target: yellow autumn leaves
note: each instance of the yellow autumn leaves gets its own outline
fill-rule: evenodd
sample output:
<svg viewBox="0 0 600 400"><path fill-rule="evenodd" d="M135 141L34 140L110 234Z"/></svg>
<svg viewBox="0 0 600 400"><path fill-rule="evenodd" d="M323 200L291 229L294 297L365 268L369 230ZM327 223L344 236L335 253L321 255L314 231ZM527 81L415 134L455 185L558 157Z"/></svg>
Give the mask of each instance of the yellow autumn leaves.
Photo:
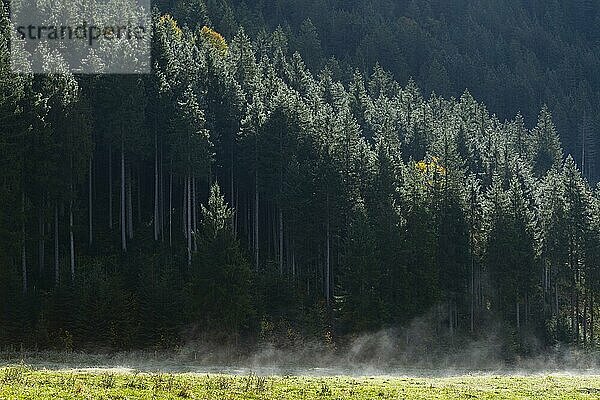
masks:
<svg viewBox="0 0 600 400"><path fill-rule="evenodd" d="M201 37L223 55L226 55L228 49L228 45L224 37L218 32L207 26L203 26L200 32ZM178 25L177 21L169 14L165 14L160 17L159 24L160 26L164 26L168 30L172 32L177 39L181 39L183 34L182 29Z"/></svg>
<svg viewBox="0 0 600 400"><path fill-rule="evenodd" d="M431 157L431 162L424 161L420 161L415 164L416 169L423 173L423 174L428 173L436 173L442 175L446 175L446 168L439 163L439 159L436 157Z"/></svg>
<svg viewBox="0 0 600 400"><path fill-rule="evenodd" d="M201 34L204 39L218 50L222 55L226 54L228 50L228 46L226 41L222 35L214 30L206 26L201 29Z"/></svg>

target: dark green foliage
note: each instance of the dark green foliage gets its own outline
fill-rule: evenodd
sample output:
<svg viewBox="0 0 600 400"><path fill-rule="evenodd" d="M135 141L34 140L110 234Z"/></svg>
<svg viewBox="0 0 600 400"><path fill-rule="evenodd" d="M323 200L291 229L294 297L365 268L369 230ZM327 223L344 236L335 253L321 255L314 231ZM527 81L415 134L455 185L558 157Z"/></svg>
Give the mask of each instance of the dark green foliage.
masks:
<svg viewBox="0 0 600 400"><path fill-rule="evenodd" d="M250 265L232 231L230 222L233 211L227 206L217 184L211 187L207 206L202 206L202 223L195 239L199 241L197 255L192 266L186 302L190 308L191 323L199 325L199 328L225 336L230 335L237 335L248 329L252 314L251 291L252 286Z"/></svg>
<svg viewBox="0 0 600 400"><path fill-rule="evenodd" d="M576 98L549 84L550 99L533 122L541 102L534 94L540 54L524 56L502 67L486 61L526 52L523 43L535 31L544 37L545 27L526 29L511 44L490 39L501 24L495 18L513 11L523 18L549 18L552 25L562 18L563 6L550 6L548 12L497 2L498 14L488 13L475 2L459 2L441 10L439 2L400 4L375 0L368 9L355 2L260 2L256 5L214 0L167 3L176 18L154 12L153 73L146 76L13 75L8 66L7 17L0 19L0 117L4 125L0 135L0 344L60 349L174 347L189 339L208 338L224 342L241 339L264 340L291 347L315 338L332 347L349 335L406 325L426 315L442 337L463 334L479 337L496 328L510 338L507 348L525 351L529 333L537 333L546 345L562 341L597 346L600 279L600 199L583 176L594 180L593 83L581 85L574 110L560 106ZM572 157L565 158L558 135L575 123L582 143L564 145L569 151L585 143L583 175ZM466 91L458 99L423 95L416 82L427 89L457 95L467 86L489 102L490 111ZM490 33L479 25L453 30L448 28L468 17L490 21ZM476 57L464 46L465 40L489 45ZM348 30L348 22L363 28L358 39ZM514 103L525 107L518 114L511 103L517 90L523 93ZM265 21L283 26L269 34ZM580 20L585 17L571 10L568 17ZM572 110L577 121L564 122ZM499 120L514 111L515 120ZM593 35L589 26L580 34Z"/></svg>

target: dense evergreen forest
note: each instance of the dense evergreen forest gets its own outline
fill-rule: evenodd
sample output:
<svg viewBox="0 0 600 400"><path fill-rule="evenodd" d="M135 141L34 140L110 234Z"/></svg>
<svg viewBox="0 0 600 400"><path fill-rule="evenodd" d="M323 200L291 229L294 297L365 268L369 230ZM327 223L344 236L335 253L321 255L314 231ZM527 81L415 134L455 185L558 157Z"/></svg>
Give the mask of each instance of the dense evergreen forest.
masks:
<svg viewBox="0 0 600 400"><path fill-rule="evenodd" d="M8 15L4 6L0 29L0 346L65 349L171 347L198 338L225 343L242 340L274 342L284 346L315 340L334 345L352 335L405 325L424 314L434 315L436 337L481 337L493 330L506 336L518 350L534 336L547 346L562 342L596 347L600 293L600 189L594 186L598 176L599 63L598 5L593 1L543 2L476 1L426 2L259 1L252 5L239 1L180 0L158 3L153 16L153 74L143 75L14 75L10 69Z"/></svg>

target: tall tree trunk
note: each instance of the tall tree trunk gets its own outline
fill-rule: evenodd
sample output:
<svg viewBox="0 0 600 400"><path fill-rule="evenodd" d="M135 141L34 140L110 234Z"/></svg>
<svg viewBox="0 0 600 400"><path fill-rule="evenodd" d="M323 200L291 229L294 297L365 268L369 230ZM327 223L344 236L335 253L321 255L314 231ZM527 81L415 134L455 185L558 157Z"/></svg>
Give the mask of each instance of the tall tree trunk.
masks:
<svg viewBox="0 0 600 400"><path fill-rule="evenodd" d="M583 328L583 343L584 347L587 341L587 334L588 334L587 330L588 326L587 322L588 316L588 297L587 292L584 287L583 298L583 318L582 322Z"/></svg>
<svg viewBox="0 0 600 400"><path fill-rule="evenodd" d="M120 210L120 218L122 250L123 252L127 251L126 222L126 218L125 201L126 203L125 194L125 165L124 146L124 142L122 138L121 143L121 187Z"/></svg>
<svg viewBox="0 0 600 400"><path fill-rule="evenodd" d="M185 176L183 180L183 196L182 211L181 215L182 221L182 228L186 242L187 244L187 176Z"/></svg>
<svg viewBox="0 0 600 400"><path fill-rule="evenodd" d="M590 342L593 348L595 346L594 327L594 317L595 313L594 304L594 300L595 294L593 290L592 290L590 294Z"/></svg>
<svg viewBox="0 0 600 400"><path fill-rule="evenodd" d="M55 274L54 273L55 280L55 285L58 286L60 281L60 276L59 253L59 221L58 202L56 202L54 212L54 240Z"/></svg>
<svg viewBox="0 0 600 400"><path fill-rule="evenodd" d="M38 245L39 275L41 280L43 274L45 261L45 226L43 212L44 211L40 210L39 215L39 234L40 236Z"/></svg>
<svg viewBox="0 0 600 400"><path fill-rule="evenodd" d="M132 198L132 183L131 170L131 166L127 166L127 183L126 181L127 186L126 203L127 211L127 235L129 239L133 239L133 221Z"/></svg>
<svg viewBox="0 0 600 400"><path fill-rule="evenodd" d="M233 214L234 220L234 231L233 229L234 238L237 238L238 233L239 215L240 215L239 208L239 186L235 192L235 203L234 216Z"/></svg>
<svg viewBox="0 0 600 400"><path fill-rule="evenodd" d="M283 253L284 247L284 236L283 213L280 205L279 210L279 215L278 213L279 221L279 263L280 273L283 273L284 263L284 251Z"/></svg>
<svg viewBox="0 0 600 400"><path fill-rule="evenodd" d="M197 233L197 201L196 184L196 180L194 176L192 179L192 222L193 240L193 244L194 252L198 251L196 235Z"/></svg>
<svg viewBox="0 0 600 400"><path fill-rule="evenodd" d="M236 197L234 191L235 191L234 184L234 159L235 161L234 152L234 139L232 139L231 150L231 155L230 178L230 187L231 197L230 199L231 203L231 207L234 207L234 211L231 216L231 231L235 238L236 234L236 225L235 221L236 221L237 208L235 205L235 199Z"/></svg>
<svg viewBox="0 0 600 400"><path fill-rule="evenodd" d="M142 187L142 183L140 171L139 167L137 168L136 169L136 196L137 200L136 204L137 210L137 223L140 227L141 226L142 218L141 195Z"/></svg>
<svg viewBox="0 0 600 400"><path fill-rule="evenodd" d="M69 229L70 251L70 262L71 278L73 282L75 278L75 254L74 245L73 222L73 201L72 195L69 204Z"/></svg>
<svg viewBox="0 0 600 400"><path fill-rule="evenodd" d="M109 189L109 229L112 229L113 219L113 207L112 200L113 202L113 197L112 190L113 192L112 175L112 146L113 145L109 144L108 167Z"/></svg>
<svg viewBox="0 0 600 400"><path fill-rule="evenodd" d="M191 219L192 215L191 208L191 180L188 174L187 181L187 188L186 186L187 194L187 225L186 223L187 230L186 234L187 238L188 262L188 266L192 265L191 264L192 256L192 244L191 223L192 223Z"/></svg>
<svg viewBox="0 0 600 400"><path fill-rule="evenodd" d="M580 275L578 269L576 273L576 278L577 286L574 287L575 293L575 327L576 343L578 344L580 340L580 308L579 291L577 288L580 281Z"/></svg>
<svg viewBox="0 0 600 400"><path fill-rule="evenodd" d="M172 244L172 197L173 183L173 179L172 168L170 168L169 173L169 209L168 213L169 219L169 245L171 248Z"/></svg>
<svg viewBox="0 0 600 400"><path fill-rule="evenodd" d="M22 235L21 239L22 241L21 245L21 250L22 282L23 286L22 290L24 295L27 294L28 282L27 270L26 247L26 234L25 219L26 221L25 214L25 195L26 194L22 193L22 202L21 206L22 216Z"/></svg>
<svg viewBox="0 0 600 400"><path fill-rule="evenodd" d="M75 254L74 250L73 219L73 200L74 196L73 183L73 176L74 172L73 167L73 154L71 154L70 161L70 171L69 208L69 234L70 256L70 263L71 281L74 282L75 276Z"/></svg>
<svg viewBox="0 0 600 400"><path fill-rule="evenodd" d="M91 155L89 159L88 194L88 209L89 231L89 245L91 246L93 242L93 186L92 182L93 174L93 160Z"/></svg>
<svg viewBox="0 0 600 400"><path fill-rule="evenodd" d="M296 241L292 240L292 276L295 277L296 275L296 266L295 249L295 245L294 247L295 242Z"/></svg>
<svg viewBox="0 0 600 400"><path fill-rule="evenodd" d="M158 165L158 150L157 139L156 126L155 128L155 135L154 140L155 154L154 177L154 237L155 241L158 241L159 233L159 188Z"/></svg>
<svg viewBox="0 0 600 400"><path fill-rule="evenodd" d="M259 203L258 180L258 174L255 170L255 204L254 227L254 249L255 267L257 271L259 267Z"/></svg>
<svg viewBox="0 0 600 400"><path fill-rule="evenodd" d="M158 218L159 216L159 235L162 241L164 241L164 207L165 202L164 201L164 187L163 150L162 144L160 144L159 149L159 213Z"/></svg>
<svg viewBox="0 0 600 400"><path fill-rule="evenodd" d="M329 308L330 302L330 298L331 294L330 288L331 280L330 276L331 272L330 257L330 227L329 204L329 193L327 193L327 214L326 219L327 217L326 224L326 272L325 276L326 284L326 303Z"/></svg>

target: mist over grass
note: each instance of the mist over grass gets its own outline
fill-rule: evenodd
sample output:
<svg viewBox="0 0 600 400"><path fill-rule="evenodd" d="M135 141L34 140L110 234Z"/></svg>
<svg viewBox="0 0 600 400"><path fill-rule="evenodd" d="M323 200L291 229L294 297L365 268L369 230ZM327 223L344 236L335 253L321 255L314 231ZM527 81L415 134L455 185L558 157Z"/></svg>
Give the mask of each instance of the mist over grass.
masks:
<svg viewBox="0 0 600 400"><path fill-rule="evenodd" d="M600 352L567 345L544 347L534 334L520 333L517 338L521 346L527 346L525 354L522 347L515 351L515 338L501 326L477 337L450 333L440 325L434 314L430 313L401 328L391 328L344 338L336 342L321 342L314 340L304 340L285 345L266 342L225 345L206 341L192 340L171 350L153 349L134 351L87 350L82 352L5 350L0 353L0 366L18 363L56 370L85 369L112 369L120 371L208 373L275 375L326 376L331 375L360 376L376 376L381 375L439 377L469 374L505 374L526 375L549 374L600 375Z"/></svg>

